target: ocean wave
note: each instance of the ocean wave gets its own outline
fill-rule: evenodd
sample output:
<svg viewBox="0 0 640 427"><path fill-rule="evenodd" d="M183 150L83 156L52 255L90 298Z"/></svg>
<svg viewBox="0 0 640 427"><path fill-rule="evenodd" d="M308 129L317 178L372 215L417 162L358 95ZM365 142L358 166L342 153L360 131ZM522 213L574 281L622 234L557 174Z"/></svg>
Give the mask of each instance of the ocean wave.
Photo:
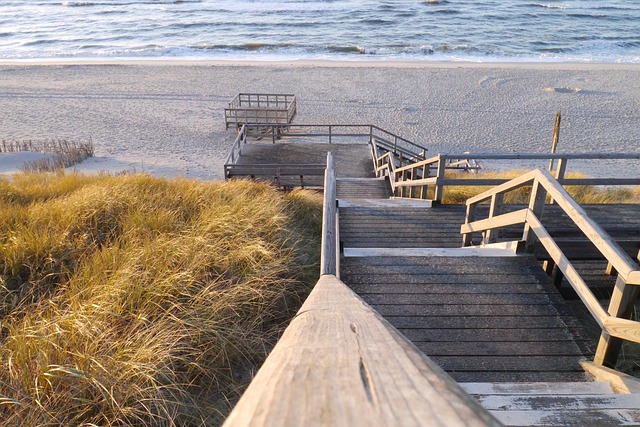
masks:
<svg viewBox="0 0 640 427"><path fill-rule="evenodd" d="M119 1L103 1L99 2L85 1L63 1L60 5L67 7L75 7L98 6L124 6L142 4L169 4L192 3L199 3L203 0L141 0L137 1L129 1L125 2Z"/></svg>
<svg viewBox="0 0 640 427"><path fill-rule="evenodd" d="M328 51L338 53L350 53L365 54L367 53L365 48L358 46L342 46L328 45L326 48Z"/></svg>
<svg viewBox="0 0 640 427"><path fill-rule="evenodd" d="M525 5L525 6L530 7L536 7L548 9L567 9L567 5L558 4L554 4L534 3L530 3Z"/></svg>

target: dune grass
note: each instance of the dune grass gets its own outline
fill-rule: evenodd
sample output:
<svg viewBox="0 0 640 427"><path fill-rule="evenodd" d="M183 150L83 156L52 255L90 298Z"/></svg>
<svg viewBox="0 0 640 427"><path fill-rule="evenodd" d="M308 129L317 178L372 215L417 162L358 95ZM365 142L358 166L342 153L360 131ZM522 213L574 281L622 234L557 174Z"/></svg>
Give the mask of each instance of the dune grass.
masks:
<svg viewBox="0 0 640 427"><path fill-rule="evenodd" d="M24 163L20 169L24 172L53 172L77 164L94 155L94 145L92 139L82 142L62 139L54 140L47 139L43 140L2 140L0 143L0 153L17 152L29 151L30 152L49 153L53 154L53 156L39 160Z"/></svg>
<svg viewBox="0 0 640 427"><path fill-rule="evenodd" d="M204 183L190 180L166 180L143 175L82 177L77 175L27 174L0 181L0 316L2 323L0 354L0 425L168 425L215 425L221 422L287 323L317 279L322 196L305 190L281 193L263 184L246 181Z"/></svg>
<svg viewBox="0 0 640 427"><path fill-rule="evenodd" d="M640 203L640 187L605 188L585 185L565 187L569 193L579 204L613 204ZM446 186L444 190L443 204L464 204L467 199L492 188L492 186ZM460 172L446 173L447 177L455 178L476 179L512 179L523 175L529 171L523 170L512 170L502 172L482 171L477 175ZM506 194L505 203L524 204L529 202L530 187L525 187ZM578 173L569 173L566 178L583 178L586 176ZM429 198L433 198L433 185L428 192Z"/></svg>

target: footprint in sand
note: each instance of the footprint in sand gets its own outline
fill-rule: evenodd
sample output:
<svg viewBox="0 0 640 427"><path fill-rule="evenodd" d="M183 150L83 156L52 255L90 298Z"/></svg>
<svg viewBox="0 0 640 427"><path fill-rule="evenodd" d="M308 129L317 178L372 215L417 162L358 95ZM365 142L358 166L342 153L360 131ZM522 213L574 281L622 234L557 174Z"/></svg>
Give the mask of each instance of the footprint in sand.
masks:
<svg viewBox="0 0 640 427"><path fill-rule="evenodd" d="M502 86L503 85L507 82L507 80L489 76L484 76L478 83L481 88L485 89L491 87L497 88Z"/></svg>
<svg viewBox="0 0 640 427"><path fill-rule="evenodd" d="M548 87L544 89L545 92L554 93L561 93L565 94L572 93L576 93L581 92L581 88L575 87L576 88L564 87Z"/></svg>

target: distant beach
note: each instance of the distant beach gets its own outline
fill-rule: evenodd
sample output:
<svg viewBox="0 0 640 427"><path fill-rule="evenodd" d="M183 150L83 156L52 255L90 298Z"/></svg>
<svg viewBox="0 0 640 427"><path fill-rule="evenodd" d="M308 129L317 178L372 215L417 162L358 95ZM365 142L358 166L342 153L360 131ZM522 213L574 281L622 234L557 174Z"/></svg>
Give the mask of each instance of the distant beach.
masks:
<svg viewBox="0 0 640 427"><path fill-rule="evenodd" d="M76 169L87 172L128 170L166 176L182 176L203 179L222 179L222 164L235 135L224 128L223 108L238 92L293 93L298 96L297 123L374 124L428 147L431 153L549 152L554 115L560 109L563 115L559 152L640 152L640 64L516 63L465 63L406 61L364 62L314 61L249 62L199 61L111 61L103 59L97 60L54 62L10 62L0 64L0 139L47 139L94 140L96 157L81 164ZM590 164L569 166L591 175L637 176L637 164L608 161L601 170ZM485 164L489 168L502 166Z"/></svg>

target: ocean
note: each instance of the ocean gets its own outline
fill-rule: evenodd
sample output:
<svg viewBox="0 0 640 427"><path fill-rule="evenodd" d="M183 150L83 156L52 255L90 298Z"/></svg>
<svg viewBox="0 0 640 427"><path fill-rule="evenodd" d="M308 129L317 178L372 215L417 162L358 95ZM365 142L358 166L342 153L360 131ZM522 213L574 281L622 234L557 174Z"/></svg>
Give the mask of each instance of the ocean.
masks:
<svg viewBox="0 0 640 427"><path fill-rule="evenodd" d="M283 60L301 59L340 60L435 60L489 62L561 62L640 63L640 0L289 0L106 0L84 1L34 0L3 0L0 4L0 60L92 58L136 58Z"/></svg>

